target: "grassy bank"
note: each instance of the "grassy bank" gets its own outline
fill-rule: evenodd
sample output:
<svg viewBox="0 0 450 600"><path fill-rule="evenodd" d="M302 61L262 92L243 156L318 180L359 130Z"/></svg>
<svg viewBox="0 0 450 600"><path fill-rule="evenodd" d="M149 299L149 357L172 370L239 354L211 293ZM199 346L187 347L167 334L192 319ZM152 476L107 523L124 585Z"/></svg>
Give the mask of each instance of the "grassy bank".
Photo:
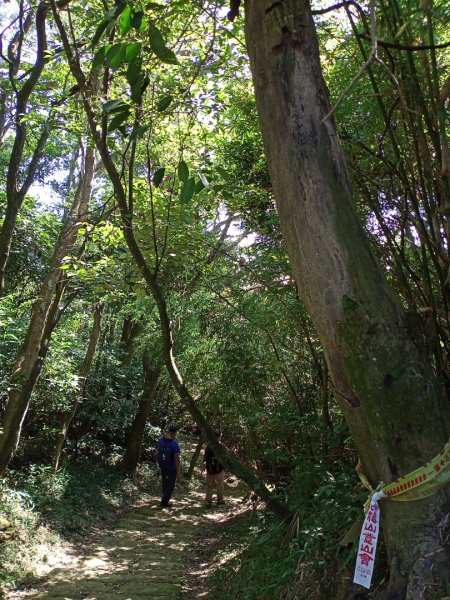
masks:
<svg viewBox="0 0 450 600"><path fill-rule="evenodd" d="M90 458L75 465L64 465L55 476L49 468L39 465L30 465L26 471L16 472L10 471L7 477L0 482L0 592L22 585L26 586L47 572L64 557L70 557L73 547L84 542L99 529L107 527L117 518L118 514L149 494L157 493L159 486L158 472L147 466L141 467L134 478L125 477L117 465Z"/></svg>

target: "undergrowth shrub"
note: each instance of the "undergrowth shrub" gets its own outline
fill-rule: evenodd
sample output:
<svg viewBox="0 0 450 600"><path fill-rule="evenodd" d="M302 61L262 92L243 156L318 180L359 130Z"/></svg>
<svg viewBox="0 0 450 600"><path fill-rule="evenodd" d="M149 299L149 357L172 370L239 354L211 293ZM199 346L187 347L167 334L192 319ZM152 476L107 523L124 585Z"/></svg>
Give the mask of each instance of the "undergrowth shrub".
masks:
<svg viewBox="0 0 450 600"><path fill-rule="evenodd" d="M136 499L146 493L155 494L159 488L159 478L157 470L144 465L139 468L135 477L131 479L124 476L120 469L113 465L90 459L75 465L65 465L54 475L49 467L41 465L30 465L27 470L18 472L10 471L7 478L0 480L0 556L0 597L2 590L31 582L37 576L45 572L44 565L49 562L57 563L59 553L67 543L75 543L96 526L116 518L118 511L130 505Z"/></svg>
<svg viewBox="0 0 450 600"><path fill-rule="evenodd" d="M353 566L356 553L356 546L342 547L340 541L358 517L362 517L363 505L367 495L363 492L359 495L354 465L335 463L329 468L323 463L314 464L306 474L300 466L295 472L293 482L289 489L290 506L297 507L297 512L288 534L290 548L298 553L298 561L289 583L284 590L282 598L292 600L299 598L319 599L340 598L342 589L348 585L348 567Z"/></svg>
<svg viewBox="0 0 450 600"><path fill-rule="evenodd" d="M49 559L49 548L54 553L59 551L62 546L62 541L59 535L46 526L36 508L33 497L29 492L12 487L10 481L0 480L0 512L2 527L0 534L0 597L7 588L15 587L19 580L26 583L34 578L37 565L46 564Z"/></svg>
<svg viewBox="0 0 450 600"><path fill-rule="evenodd" d="M328 468L321 462L308 469L300 465L293 474L292 484L286 490L287 500L295 515L289 526L277 521L267 512L254 515L246 530L245 538L240 536L234 540L235 556L220 567L212 577L212 590L221 590L227 599L252 600L282 599L287 600L327 600L347 597L343 591L348 583L348 572L354 563L356 547L341 547L339 542L358 516L362 516L362 505L365 499L363 492L355 501L355 474L353 466L337 463Z"/></svg>

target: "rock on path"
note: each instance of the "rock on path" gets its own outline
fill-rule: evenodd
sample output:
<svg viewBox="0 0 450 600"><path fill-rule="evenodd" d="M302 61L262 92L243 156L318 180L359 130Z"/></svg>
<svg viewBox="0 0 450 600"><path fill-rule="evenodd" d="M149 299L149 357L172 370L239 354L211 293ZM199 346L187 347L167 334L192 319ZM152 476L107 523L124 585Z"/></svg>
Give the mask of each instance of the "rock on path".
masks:
<svg viewBox="0 0 450 600"><path fill-rule="evenodd" d="M66 600L102 600L179 599L185 574L190 566L189 548L196 535L196 528L209 520L213 521L223 512L239 502L236 490L231 490L225 507L216 507L211 510L204 510L204 493L194 490L175 493L173 508L162 510L156 497L149 505L136 509L118 523L116 527L100 538L91 547L88 554L79 557L67 567L58 568L51 571L42 585L21 595L9 598L22 598Z"/></svg>

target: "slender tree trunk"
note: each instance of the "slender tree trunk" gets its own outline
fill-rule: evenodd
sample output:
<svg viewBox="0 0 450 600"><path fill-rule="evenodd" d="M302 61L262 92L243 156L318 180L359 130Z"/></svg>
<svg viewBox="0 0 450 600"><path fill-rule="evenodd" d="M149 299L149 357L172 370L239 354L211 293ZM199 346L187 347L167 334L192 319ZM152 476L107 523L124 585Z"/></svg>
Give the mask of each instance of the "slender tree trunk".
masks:
<svg viewBox="0 0 450 600"><path fill-rule="evenodd" d="M127 316L124 320L121 337L121 348L123 353L122 358L122 363L125 368L129 368L131 366L136 347L136 341L143 330L143 324L134 320L132 316Z"/></svg>
<svg viewBox="0 0 450 600"><path fill-rule="evenodd" d="M46 30L46 18L48 11L48 4L41 2L35 12L30 10L22 26L22 30L15 35L8 46L9 70L9 75L12 80L16 75L20 64L23 38L30 28L35 14L36 40L36 60L20 89L16 89L16 100L14 110L14 115L16 131L6 175L6 194L7 206L0 234L0 297L4 296L5 286L5 269L9 256L12 238L18 214L23 201L33 181L49 135L49 129L46 125L42 130L30 161L21 180L20 178L23 161L23 154L27 138L27 126L24 118L27 113L29 98L39 79L45 64L47 47ZM16 80L16 86L21 85Z"/></svg>
<svg viewBox="0 0 450 600"><path fill-rule="evenodd" d="M152 351L148 349L144 352L143 361L144 384L142 398L139 403L138 409L127 435L127 445L123 460L124 470L129 474L134 474L138 464L141 452L145 427L150 409L154 402L155 394L161 372L162 365L159 358L155 361Z"/></svg>
<svg viewBox="0 0 450 600"><path fill-rule="evenodd" d="M4 219L0 234L0 297L3 297L5 292L5 271L10 252L11 242L16 223L21 201L16 200L16 193L13 196L9 195L5 212Z"/></svg>
<svg viewBox="0 0 450 600"><path fill-rule="evenodd" d="M436 379L418 318L406 313L388 285L372 253L354 207L344 157L332 118L327 118L330 108L328 93L321 71L317 38L308 0L246 0L246 32L261 127L282 229L298 287L318 331L326 356L331 378L369 480L375 486L381 481L387 483L427 462L442 449L449 436L449 410L440 381ZM409 502L382 501L382 515L391 571L391 588L398 590L399 597L424 598L425 581L432 564L442 562L444 553L439 527L449 495L444 491L424 500Z"/></svg>
<svg viewBox="0 0 450 600"><path fill-rule="evenodd" d="M203 449L204 441L202 434L198 443L192 456L186 477L189 480L191 480L199 457Z"/></svg>
<svg viewBox="0 0 450 600"><path fill-rule="evenodd" d="M48 273L33 308L32 314L26 337L15 364L10 380L10 389L6 409L0 425L0 476L4 472L17 446L21 432L22 424L28 410L31 392L38 378L34 375L38 358L44 341L46 328L53 296L61 274L60 268L63 260L71 251L75 243L79 227L85 220L91 192L95 161L94 148L88 147L86 150L84 164L75 196L71 212L63 226L50 264Z"/></svg>
<svg viewBox="0 0 450 600"><path fill-rule="evenodd" d="M87 380L94 358L100 336L104 307L100 302L95 308L93 324L88 347L82 364L80 370L78 388L75 392L70 409L61 415L59 423L59 429L53 455L53 463L54 473L58 468L61 454L70 424L75 415L78 404L84 394Z"/></svg>
<svg viewBox="0 0 450 600"><path fill-rule="evenodd" d="M92 369L92 378L98 382L97 394L98 398L104 398L110 381L105 377L102 376L103 370L107 368L108 358L108 354L114 342L115 332L115 323L114 318L108 318L107 322L107 326L103 327L100 335L95 363ZM95 408L91 404L88 410L84 409L83 416L79 416L76 428L72 428L72 441L74 448L74 457L77 458L79 454L79 445L82 438L87 435L90 430L94 420L94 414Z"/></svg>
<svg viewBox="0 0 450 600"><path fill-rule="evenodd" d="M45 325L39 352L22 393L22 400L24 404L29 404L33 391L40 377L42 370L49 348L49 344L51 337L59 322L64 310L60 308L60 304L66 285L67 280L63 280L63 274L57 285L49 310L47 319ZM70 303L75 296L69 299Z"/></svg>
<svg viewBox="0 0 450 600"><path fill-rule="evenodd" d="M0 90L0 150L2 146L7 132L9 128L9 124L7 119L8 113L8 100L9 94L5 91Z"/></svg>
<svg viewBox="0 0 450 600"><path fill-rule="evenodd" d="M140 321L135 321L130 314L124 320L122 330L120 344L120 356L121 368L117 370L115 375L110 383L111 387L116 388L116 393L123 397L125 401L132 401L133 385L132 372L131 368L137 345L138 339L143 330L143 325Z"/></svg>

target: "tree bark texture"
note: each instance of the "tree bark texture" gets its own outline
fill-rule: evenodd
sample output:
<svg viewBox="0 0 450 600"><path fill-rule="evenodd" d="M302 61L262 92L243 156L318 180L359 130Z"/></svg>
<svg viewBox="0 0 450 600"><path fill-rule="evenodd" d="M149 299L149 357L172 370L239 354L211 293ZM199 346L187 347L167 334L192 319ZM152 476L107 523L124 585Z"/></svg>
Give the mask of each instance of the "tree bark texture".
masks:
<svg viewBox="0 0 450 600"><path fill-rule="evenodd" d="M143 394L138 406L138 408L128 433L127 440L127 444L123 460L124 470L131 475L135 473L141 453L146 422L151 408L155 398L155 394L161 373L162 363L160 356L155 360L152 351L147 348L143 356L143 367L144 379Z"/></svg>
<svg viewBox="0 0 450 600"><path fill-rule="evenodd" d="M80 370L78 381L78 389L75 391L70 409L62 414L59 421L59 429L53 454L53 467L55 474L58 469L61 454L71 422L75 415L78 404L83 397L86 386L87 379L93 362L99 339L102 326L103 312L105 305L100 303L95 307L94 320L88 346Z"/></svg>
<svg viewBox="0 0 450 600"><path fill-rule="evenodd" d="M88 204L91 194L95 163L95 150L89 146L86 150L84 163L78 187L76 191L71 211L63 227L52 257L48 272L40 291L39 296L34 305L31 318L26 337L14 366L10 381L10 389L6 409L0 425L0 476L4 472L17 446L20 436L23 421L28 410L32 389L37 381L42 365L36 375L36 365L43 343L49 343L45 338L45 332L53 297L61 274L60 268L63 260L72 250L76 240L78 229L86 218ZM30 390L30 382L34 380L33 384Z"/></svg>
<svg viewBox="0 0 450 600"><path fill-rule="evenodd" d="M382 481L387 483L427 462L442 449L449 436L449 413L441 384L436 378L419 318L406 312L387 284L370 248L353 203L345 159L332 118L326 118L330 110L329 96L321 71L317 38L308 0L246 0L246 35L264 144L282 229L299 291L313 319L323 346L332 382L369 480L375 486ZM409 598L416 598L412 582L426 553L436 559L441 548L438 529L448 495L444 491L424 500L402 503L382 501L382 515L391 569L392 586L405 590L410 575Z"/></svg>

